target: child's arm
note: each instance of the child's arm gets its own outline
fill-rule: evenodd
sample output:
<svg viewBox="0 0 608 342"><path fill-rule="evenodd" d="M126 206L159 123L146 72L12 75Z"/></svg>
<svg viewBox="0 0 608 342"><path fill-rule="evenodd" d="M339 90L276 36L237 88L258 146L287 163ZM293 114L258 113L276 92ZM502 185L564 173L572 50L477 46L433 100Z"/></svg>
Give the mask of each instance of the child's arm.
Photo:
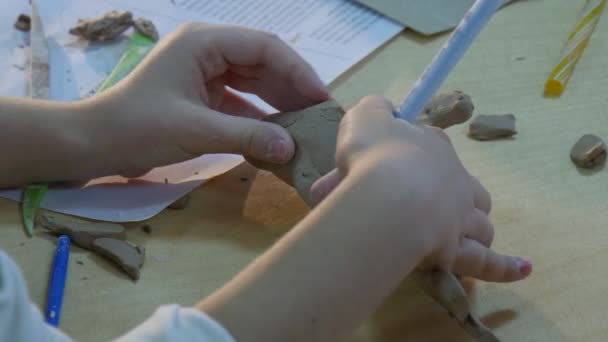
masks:
<svg viewBox="0 0 608 342"><path fill-rule="evenodd" d="M439 266L446 270L494 281L512 281L525 278L529 272L518 258L499 255L488 248L492 239L493 229L487 217L489 195L463 168L446 136L429 128L412 126L392 118L392 106L382 99L369 98L347 113L342 123L338 141L337 164L343 181L326 199L274 246L225 286L200 303L198 307L219 321L240 341L339 341L351 334L358 325L371 314L411 271L422 263L427 266Z"/></svg>
<svg viewBox="0 0 608 342"><path fill-rule="evenodd" d="M68 103L0 97L0 121L1 125L0 144L0 187L20 185L30 182L46 180L50 181L75 179L104 174L110 174L117 171L117 165L113 165L109 152L101 150L99 146L107 145L102 142L111 136L107 134L98 135L95 129L88 122L90 115L85 114L84 106L79 103Z"/></svg>
<svg viewBox="0 0 608 342"><path fill-rule="evenodd" d="M114 174L137 177L155 167L167 165L194 158L207 153L235 153L270 162L286 162L292 158L294 148L292 139L286 130L277 125L259 120L265 113L231 91L227 87L256 94L279 110L300 109L328 99L327 90L310 65L280 39L263 32L236 27L199 24L188 24L161 41L145 60L122 82L98 96L73 103L58 103L20 99L0 98L0 187L16 186L34 182L84 179Z"/></svg>

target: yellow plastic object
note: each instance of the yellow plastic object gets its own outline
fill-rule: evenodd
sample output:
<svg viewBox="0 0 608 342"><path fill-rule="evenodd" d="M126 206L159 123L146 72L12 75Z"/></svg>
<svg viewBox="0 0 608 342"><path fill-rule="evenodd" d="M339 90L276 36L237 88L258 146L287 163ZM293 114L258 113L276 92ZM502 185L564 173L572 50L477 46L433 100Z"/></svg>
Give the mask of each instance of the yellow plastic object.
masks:
<svg viewBox="0 0 608 342"><path fill-rule="evenodd" d="M606 4L606 0L587 0L582 12L579 22L568 38L557 66L553 70L550 75L545 86L545 94L549 95L558 96L562 94L572 74L577 63L584 51L599 20L601 14Z"/></svg>

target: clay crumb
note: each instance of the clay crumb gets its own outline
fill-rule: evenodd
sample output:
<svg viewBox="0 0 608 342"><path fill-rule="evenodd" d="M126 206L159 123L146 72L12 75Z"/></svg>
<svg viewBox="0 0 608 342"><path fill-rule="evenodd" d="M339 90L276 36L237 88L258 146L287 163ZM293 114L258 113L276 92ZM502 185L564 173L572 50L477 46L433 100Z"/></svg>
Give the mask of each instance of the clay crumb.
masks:
<svg viewBox="0 0 608 342"><path fill-rule="evenodd" d="M436 95L424 109L422 114L419 115L417 119L418 123L433 126L444 129L459 124L463 123L469 120L473 114L474 108L474 104L469 96L460 91L452 91L452 92Z"/></svg>
<svg viewBox="0 0 608 342"><path fill-rule="evenodd" d="M515 124L516 120L514 114L503 114L501 115L479 115L472 121L469 127L469 135L472 139L481 141L492 140L511 137L517 134Z"/></svg>
<svg viewBox="0 0 608 342"><path fill-rule="evenodd" d="M31 19L28 15L24 14L20 14L17 18L14 24L14 27L18 30L25 32L29 32L31 28Z"/></svg>
<svg viewBox="0 0 608 342"><path fill-rule="evenodd" d="M152 21L146 19L140 18L139 18L134 21L133 25L136 31L145 36L155 41L158 41L159 37L159 35L155 26L152 22Z"/></svg>
<svg viewBox="0 0 608 342"><path fill-rule="evenodd" d="M170 206L169 204L168 208L178 210L184 209L188 204L190 199L190 195L188 194L173 202Z"/></svg>
<svg viewBox="0 0 608 342"><path fill-rule="evenodd" d="M151 234L152 230L150 225L143 225L141 228L142 231L147 234Z"/></svg>
<svg viewBox="0 0 608 342"><path fill-rule="evenodd" d="M92 245L93 250L101 255L106 257L114 262L121 267L122 270L134 280L138 280L140 275L140 270L143 266L145 255L145 251L144 249L129 242L111 238L97 238Z"/></svg>
<svg viewBox="0 0 608 342"><path fill-rule="evenodd" d="M112 40L120 35L133 25L133 20L132 13L127 11L125 12L111 11L101 16L91 18L78 21L77 25L69 30L70 34L92 41L107 41Z"/></svg>
<svg viewBox="0 0 608 342"><path fill-rule="evenodd" d="M84 265L84 262L79 260L75 262L80 265Z"/></svg>
<svg viewBox="0 0 608 342"><path fill-rule="evenodd" d="M592 134L584 134L573 146L570 153L570 158L574 164L582 168L593 168L605 161L606 153L606 146L602 139Z"/></svg>

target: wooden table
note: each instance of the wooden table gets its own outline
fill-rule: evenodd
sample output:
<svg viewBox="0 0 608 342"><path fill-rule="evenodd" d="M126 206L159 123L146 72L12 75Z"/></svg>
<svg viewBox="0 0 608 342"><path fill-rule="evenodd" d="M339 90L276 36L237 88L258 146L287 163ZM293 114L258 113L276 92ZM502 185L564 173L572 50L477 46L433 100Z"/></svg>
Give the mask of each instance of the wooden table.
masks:
<svg viewBox="0 0 608 342"><path fill-rule="evenodd" d="M583 1L562 0L542 1L528 0L509 6L498 14L445 84L444 90L460 89L471 95L476 105L476 113L515 113L520 134L513 140L479 143L467 138L465 124L448 130L463 161L472 173L480 178L493 195L494 208L492 218L496 228L495 248L499 251L527 257L534 262L534 272L529 280L514 284L471 284L471 297L475 310L503 341L605 341L608 334L608 296L608 170L585 172L577 170L569 160L569 149L580 135L592 132L608 140L608 21L603 18L564 95L559 99L542 98L543 83L575 21ZM307 208L292 190L270 175L244 164L196 190L188 209L181 211L166 211L147 222L152 228L151 235L141 232L142 223L130 225L129 239L146 247L147 257L140 281L134 284L111 264L89 252L73 247L62 320L64 330L78 340L104 340L123 333L151 314L157 306L168 303L193 304L228 280L306 214ZM410 32L399 36L336 83L334 94L347 108L368 93L382 93L398 102L447 37L425 39ZM445 312L407 281L353 337L352 341L467 341L467 336L447 316ZM26 238L21 227L17 204L2 200L0 204L0 246L15 258L24 271L33 300L40 305L44 303L54 241L42 234L33 239Z"/></svg>

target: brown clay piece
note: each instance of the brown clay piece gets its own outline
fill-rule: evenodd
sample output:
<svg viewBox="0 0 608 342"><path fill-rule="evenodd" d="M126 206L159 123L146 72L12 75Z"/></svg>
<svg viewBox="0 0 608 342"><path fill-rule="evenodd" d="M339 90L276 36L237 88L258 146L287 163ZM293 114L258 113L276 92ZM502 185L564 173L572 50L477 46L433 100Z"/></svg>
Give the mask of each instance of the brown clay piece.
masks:
<svg viewBox="0 0 608 342"><path fill-rule="evenodd" d="M145 250L140 247L123 240L108 238L99 238L93 241L92 246L92 250L104 256L118 264L133 280L138 280L140 275L140 270L143 265L145 257Z"/></svg>
<svg viewBox="0 0 608 342"><path fill-rule="evenodd" d="M107 237L116 239L125 240L126 236L125 228L121 225L107 222L92 222L78 221L74 219L70 219L61 215L46 213L40 216L39 222L45 229L50 230L53 234L60 235L64 234L69 236L74 243L83 248L90 249L94 240L101 237Z"/></svg>
<svg viewBox="0 0 608 342"><path fill-rule="evenodd" d="M463 123L467 121L471 118L475 107L470 97L462 92L458 91L454 91L448 93L440 94L434 97L419 116L417 120L419 124L434 126L440 128L445 129L451 126Z"/></svg>
<svg viewBox="0 0 608 342"><path fill-rule="evenodd" d="M503 114L501 115L477 115L471 123L469 127L469 136L475 140L484 141L511 137L517 134L515 125L516 121L514 114Z"/></svg>
<svg viewBox="0 0 608 342"><path fill-rule="evenodd" d="M334 101L327 101L300 111L278 113L267 116L263 120L275 123L287 129L294 139L296 146L295 156L289 164L273 164L247 159L255 167L273 172L279 178L288 184L294 187L307 204L312 205L309 192L312 185L315 181L335 168L335 156L338 127L344 112L340 105Z"/></svg>
<svg viewBox="0 0 608 342"><path fill-rule="evenodd" d="M180 198L168 206L168 208L178 210L184 209L188 204L190 200L190 194L188 194Z"/></svg>
<svg viewBox="0 0 608 342"><path fill-rule="evenodd" d="M605 161L606 153L606 146L602 139L592 134L584 134L573 146L570 153L570 157L573 163L578 166L584 168L593 168Z"/></svg>
<svg viewBox="0 0 608 342"><path fill-rule="evenodd" d="M133 20L132 13L128 11L125 12L111 11L101 16L78 21L77 25L69 30L69 33L91 41L107 41L113 39L121 34L133 25Z"/></svg>
<svg viewBox="0 0 608 342"><path fill-rule="evenodd" d="M157 30L155 26L152 21L146 19L140 18L139 18L134 21L133 25L136 31L137 31L143 35L150 38L155 41L159 41L159 35Z"/></svg>
<svg viewBox="0 0 608 342"><path fill-rule="evenodd" d="M439 270L418 270L413 275L415 280L423 291L432 298L446 310L468 333L478 341L483 342L499 342L500 340L480 321L476 318L471 310L466 293L459 280L454 274L437 269Z"/></svg>
<svg viewBox="0 0 608 342"><path fill-rule="evenodd" d="M18 30L25 32L29 32L31 28L31 19L28 15L22 14L20 14L17 18L14 24L14 27Z"/></svg>

